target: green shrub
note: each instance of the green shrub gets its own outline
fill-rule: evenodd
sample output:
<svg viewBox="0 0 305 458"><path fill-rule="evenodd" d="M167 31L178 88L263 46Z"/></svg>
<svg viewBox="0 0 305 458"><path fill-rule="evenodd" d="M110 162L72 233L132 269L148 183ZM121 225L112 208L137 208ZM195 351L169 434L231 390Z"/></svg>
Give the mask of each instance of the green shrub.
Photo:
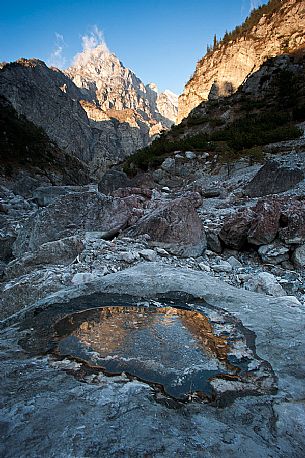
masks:
<svg viewBox="0 0 305 458"><path fill-rule="evenodd" d="M264 152L263 148L260 146L256 147L253 147L247 150L244 150L242 156L245 157L249 157L253 163L261 163L263 160L265 155Z"/></svg>
<svg viewBox="0 0 305 458"><path fill-rule="evenodd" d="M225 123L224 119L220 118L213 117L215 118L209 118L209 123L211 127L219 127L224 125Z"/></svg>
<svg viewBox="0 0 305 458"><path fill-rule="evenodd" d="M265 104L265 101L263 100L258 100L248 99L244 97L240 102L240 109L243 111L250 112L256 109L258 110L264 108Z"/></svg>
<svg viewBox="0 0 305 458"><path fill-rule="evenodd" d="M136 173L138 168L146 172L150 167L154 168L159 166L165 158L175 151L199 150L198 151L209 149L211 150L212 146L208 144L208 138L207 134L199 134L194 136L190 136L172 141L162 136L153 141L152 145L137 151L128 158L124 163L123 168L125 173L132 175Z"/></svg>
<svg viewBox="0 0 305 458"><path fill-rule="evenodd" d="M210 121L209 117L205 115L206 116L189 116L187 119L187 124L189 127L199 125L208 123Z"/></svg>
<svg viewBox="0 0 305 458"><path fill-rule="evenodd" d="M223 38L220 42L220 44L225 44L231 41L235 40L244 35L249 34L253 27L257 25L260 20L264 15L269 17L277 11L279 10L282 5L282 0L270 0L266 5L262 5L257 8L252 10L251 14L247 17L243 24L238 26L231 32L226 32Z"/></svg>
<svg viewBox="0 0 305 458"><path fill-rule="evenodd" d="M210 136L209 139L213 141L226 141L229 147L235 151L239 151L245 149L249 149L255 146L261 146L273 142L285 140L292 138L296 138L300 136L300 130L296 127L290 124L290 113L271 111L266 113L249 115L238 120L232 123L223 129L214 131Z"/></svg>

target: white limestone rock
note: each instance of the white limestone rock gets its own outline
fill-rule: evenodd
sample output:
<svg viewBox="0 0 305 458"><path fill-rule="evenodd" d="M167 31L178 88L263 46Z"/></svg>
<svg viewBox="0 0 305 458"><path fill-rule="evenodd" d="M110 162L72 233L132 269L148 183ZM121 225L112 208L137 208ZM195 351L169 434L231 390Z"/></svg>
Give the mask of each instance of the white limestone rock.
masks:
<svg viewBox="0 0 305 458"><path fill-rule="evenodd" d="M240 261L233 256L230 256L227 260L227 261L232 267L234 269L242 268L242 265Z"/></svg>
<svg viewBox="0 0 305 458"><path fill-rule="evenodd" d="M128 251L124 252L121 252L119 256L119 259L129 264L131 264L134 262L139 260L140 258L140 256L138 252L132 251Z"/></svg>
<svg viewBox="0 0 305 458"><path fill-rule="evenodd" d="M226 261L221 261L217 264L214 264L211 266L214 271L217 272L224 272L229 273L232 271L232 267L230 263Z"/></svg>
<svg viewBox="0 0 305 458"><path fill-rule="evenodd" d="M286 292L278 282L273 274L265 272L260 273L252 276L244 285L247 290L265 294L277 297L286 296Z"/></svg>
<svg viewBox="0 0 305 458"><path fill-rule="evenodd" d="M262 260L262 261L267 262L273 264L279 264L282 262L289 260L289 247L279 243L271 243L273 244L263 245L259 247L258 252Z"/></svg>

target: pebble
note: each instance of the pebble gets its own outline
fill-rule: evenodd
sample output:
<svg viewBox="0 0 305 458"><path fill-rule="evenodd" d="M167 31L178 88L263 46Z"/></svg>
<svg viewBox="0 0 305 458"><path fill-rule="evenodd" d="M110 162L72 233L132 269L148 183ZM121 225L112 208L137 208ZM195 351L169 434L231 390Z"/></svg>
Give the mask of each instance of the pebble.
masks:
<svg viewBox="0 0 305 458"><path fill-rule="evenodd" d="M158 247L156 247L155 250L157 254L163 257L168 257L169 255L169 254L165 249Z"/></svg>
<svg viewBox="0 0 305 458"><path fill-rule="evenodd" d="M138 252L132 251L127 251L125 252L121 252L119 255L119 259L123 261L131 264L132 263L140 259L140 256Z"/></svg>
<svg viewBox="0 0 305 458"><path fill-rule="evenodd" d="M242 268L242 265L240 261L233 256L230 256L227 260L227 261L232 267L233 268L237 268L235 269Z"/></svg>
<svg viewBox="0 0 305 458"><path fill-rule="evenodd" d="M211 270L210 266L207 265L201 262L200 264L199 262L199 266L201 270L205 271L210 272Z"/></svg>
<svg viewBox="0 0 305 458"><path fill-rule="evenodd" d="M218 264L214 264L211 266L214 271L217 272L223 272L230 273L232 271L232 267L230 263L226 261L223 261Z"/></svg>
<svg viewBox="0 0 305 458"><path fill-rule="evenodd" d="M190 160L192 160L196 158L196 153L195 153L191 151L187 151L186 153L185 151L185 157Z"/></svg>
<svg viewBox="0 0 305 458"><path fill-rule="evenodd" d="M169 187L165 186L163 187L162 187L161 191L165 193L170 193L171 191Z"/></svg>
<svg viewBox="0 0 305 458"><path fill-rule="evenodd" d="M139 255L145 259L145 260L150 261L156 261L157 259L157 254L154 250L150 249L144 249L140 251L139 250Z"/></svg>

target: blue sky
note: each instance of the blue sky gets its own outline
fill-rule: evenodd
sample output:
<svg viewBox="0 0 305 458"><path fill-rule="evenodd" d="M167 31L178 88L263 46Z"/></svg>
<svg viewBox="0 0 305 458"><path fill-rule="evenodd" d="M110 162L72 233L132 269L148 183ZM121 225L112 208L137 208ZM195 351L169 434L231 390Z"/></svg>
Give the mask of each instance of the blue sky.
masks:
<svg viewBox="0 0 305 458"><path fill-rule="evenodd" d="M30 58L35 57L64 68L70 65L76 53L81 51L84 38L96 40L101 30L109 49L114 52L127 67L131 69L146 83L154 81L161 90L170 89L177 93L181 93L185 84L194 70L197 61L205 54L207 44L212 43L214 34L221 37L226 30L231 30L245 19L252 7L266 2L266 0L137 0L130 1L115 0L17 0L2 2L0 17L0 61L12 61L22 57Z"/></svg>

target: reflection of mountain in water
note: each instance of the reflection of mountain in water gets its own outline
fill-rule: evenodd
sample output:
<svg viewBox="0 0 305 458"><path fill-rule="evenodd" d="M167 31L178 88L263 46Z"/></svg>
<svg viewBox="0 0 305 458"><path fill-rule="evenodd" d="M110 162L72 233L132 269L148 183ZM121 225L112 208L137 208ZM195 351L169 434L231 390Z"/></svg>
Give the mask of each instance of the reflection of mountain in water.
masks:
<svg viewBox="0 0 305 458"><path fill-rule="evenodd" d="M99 310L99 317L95 317L94 321L86 321L81 324L74 335L80 339L84 343L89 345L102 356L104 351L108 354L123 345L127 334L150 328L158 339L158 335L155 328L158 327L183 325L192 338L197 340L198 346L202 346L202 350L216 356L220 361L225 361L228 349L225 338L214 335L212 326L208 318L198 312L172 308L168 309L162 308L157 309L113 307Z"/></svg>
<svg viewBox="0 0 305 458"><path fill-rule="evenodd" d="M208 379L221 373L230 373L233 368L227 369L226 364L227 345L226 338L213 335L213 329L207 317L197 312L165 307L161 308L151 307L111 307L87 312L83 312L61 322L61 330L72 325L71 334L60 342L59 349L61 354L67 354L85 359L91 364L100 366L112 373L126 372L148 382L162 384L168 393L176 397L184 397L189 391L196 391L211 392Z"/></svg>

